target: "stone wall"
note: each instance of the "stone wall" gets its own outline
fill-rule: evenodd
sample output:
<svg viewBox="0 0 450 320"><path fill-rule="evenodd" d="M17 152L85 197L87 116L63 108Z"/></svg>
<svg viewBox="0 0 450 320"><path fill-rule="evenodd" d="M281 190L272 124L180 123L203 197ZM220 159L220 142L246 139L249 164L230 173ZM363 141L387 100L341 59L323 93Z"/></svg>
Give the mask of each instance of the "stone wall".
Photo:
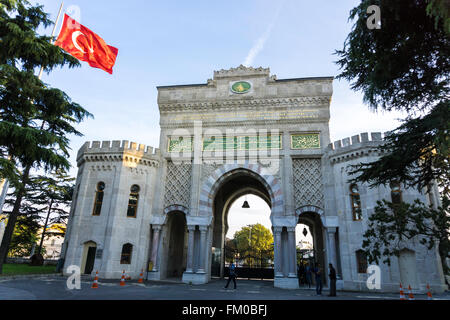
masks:
<svg viewBox="0 0 450 320"><path fill-rule="evenodd" d="M325 155L326 162L325 199L327 212L331 211L338 216L339 225L338 229L339 239L340 260L344 289L360 291L368 290L366 284L368 273L358 273L356 251L362 248L363 235L367 227L369 217L373 212L378 200L386 199L391 201L391 191L389 186L380 186L371 188L365 183L357 183L361 202L362 220L354 220L353 215L350 194L350 185L349 181L352 177L349 173L351 165L373 162L383 155L378 148L383 142L383 135L379 133L364 133L336 141L328 146ZM439 258L434 250L429 251L412 238L408 247L414 251L415 267L417 271L415 284L411 283L414 290L420 291L425 289L427 282L437 291L442 291L442 277L439 264ZM390 266L380 262L382 291L394 291L398 289L398 285L401 281L401 273L398 259L394 257ZM426 194L402 185L402 197L404 202L411 202L418 198L425 203L429 203L429 198Z"/></svg>
<svg viewBox="0 0 450 320"><path fill-rule="evenodd" d="M6 261L7 264L28 264L31 262L30 258L7 258ZM55 260L45 259L44 261L44 265L57 265L59 260Z"/></svg>
<svg viewBox="0 0 450 320"><path fill-rule="evenodd" d="M68 234L65 245L69 244L65 253L65 268L71 264L78 265L83 269L86 258L86 245L94 243L96 247L96 255L93 272L98 269L100 277L113 278L120 277L122 270L126 270L131 277L138 276L141 270L147 268L147 261L150 227L150 219L153 205L156 177L160 164L160 151L144 145L126 141L104 141L102 142L88 142L79 150L77 158L79 169L76 185L76 191L69 221ZM139 197L136 217L128 217L127 212L130 190L133 185L139 185ZM97 185L101 180L105 185L102 207L99 217L92 214ZM122 246L127 243L133 244L131 264L121 264L121 258Z"/></svg>

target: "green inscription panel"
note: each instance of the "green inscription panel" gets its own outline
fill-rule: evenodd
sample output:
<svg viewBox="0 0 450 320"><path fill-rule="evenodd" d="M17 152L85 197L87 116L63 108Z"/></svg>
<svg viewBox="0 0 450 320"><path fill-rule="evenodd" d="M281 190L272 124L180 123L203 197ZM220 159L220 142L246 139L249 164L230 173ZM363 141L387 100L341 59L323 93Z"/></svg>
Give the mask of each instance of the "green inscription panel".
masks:
<svg viewBox="0 0 450 320"><path fill-rule="evenodd" d="M281 149L281 135L276 136L245 136L225 137L221 136L209 137L205 137L203 141L203 151L240 150L256 150L277 149Z"/></svg>
<svg viewBox="0 0 450 320"><path fill-rule="evenodd" d="M315 149L320 148L320 138L319 134L294 134L296 135L291 135L291 149Z"/></svg>
<svg viewBox="0 0 450 320"><path fill-rule="evenodd" d="M169 138L168 145L168 152L189 152L193 151L193 137L180 137L178 138Z"/></svg>

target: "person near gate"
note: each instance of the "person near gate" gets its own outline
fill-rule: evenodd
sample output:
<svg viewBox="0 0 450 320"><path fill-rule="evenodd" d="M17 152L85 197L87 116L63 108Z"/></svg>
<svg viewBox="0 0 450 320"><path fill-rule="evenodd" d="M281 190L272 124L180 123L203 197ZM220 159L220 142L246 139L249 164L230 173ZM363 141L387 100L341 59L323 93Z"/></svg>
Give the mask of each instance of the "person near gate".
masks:
<svg viewBox="0 0 450 320"><path fill-rule="evenodd" d="M312 279L311 276L311 268L310 264L307 264L305 268L305 273L306 283L308 286L308 288L311 288Z"/></svg>
<svg viewBox="0 0 450 320"><path fill-rule="evenodd" d="M229 267L229 277L226 286L223 288L227 289L229 284L232 279L234 284L234 289L236 289L236 272L234 263L230 263L232 264Z"/></svg>
<svg viewBox="0 0 450 320"><path fill-rule="evenodd" d="M301 264L298 264L297 268L297 272L299 287L303 283L304 269L303 263L299 263Z"/></svg>
<svg viewBox="0 0 450 320"><path fill-rule="evenodd" d="M319 262L318 264L317 262L315 269L314 267L314 271L316 284L316 291L317 295L321 295L322 289L322 273Z"/></svg>
<svg viewBox="0 0 450 320"><path fill-rule="evenodd" d="M334 297L336 296L336 271L332 264L330 262L329 264L329 270L330 288L330 292L329 296Z"/></svg>

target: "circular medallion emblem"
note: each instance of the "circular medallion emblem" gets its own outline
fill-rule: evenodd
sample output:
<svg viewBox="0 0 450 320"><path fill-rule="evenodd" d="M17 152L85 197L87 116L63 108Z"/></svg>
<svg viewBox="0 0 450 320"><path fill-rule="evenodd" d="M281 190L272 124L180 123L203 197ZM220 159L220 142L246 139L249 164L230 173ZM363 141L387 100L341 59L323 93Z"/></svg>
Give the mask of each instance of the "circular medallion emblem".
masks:
<svg viewBox="0 0 450 320"><path fill-rule="evenodd" d="M249 92L251 88L251 84L249 82L243 81L239 81L232 84L231 89L232 92L235 93L241 94Z"/></svg>

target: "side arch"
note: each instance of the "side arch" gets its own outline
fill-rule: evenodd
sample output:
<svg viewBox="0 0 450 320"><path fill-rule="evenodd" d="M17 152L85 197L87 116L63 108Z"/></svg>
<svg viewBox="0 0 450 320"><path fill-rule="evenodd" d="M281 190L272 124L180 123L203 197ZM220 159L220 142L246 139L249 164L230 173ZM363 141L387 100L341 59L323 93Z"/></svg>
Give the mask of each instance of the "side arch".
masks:
<svg viewBox="0 0 450 320"><path fill-rule="evenodd" d="M306 205L308 206L304 206L297 208L295 212L297 216L301 215L302 213L309 212L313 212L319 214L321 217L322 218L324 214L324 210L319 207L311 205Z"/></svg>
<svg viewBox="0 0 450 320"><path fill-rule="evenodd" d="M182 205L174 204L169 206L164 209L164 214L166 215L173 211L180 211L184 213L187 217L189 214L189 209Z"/></svg>

